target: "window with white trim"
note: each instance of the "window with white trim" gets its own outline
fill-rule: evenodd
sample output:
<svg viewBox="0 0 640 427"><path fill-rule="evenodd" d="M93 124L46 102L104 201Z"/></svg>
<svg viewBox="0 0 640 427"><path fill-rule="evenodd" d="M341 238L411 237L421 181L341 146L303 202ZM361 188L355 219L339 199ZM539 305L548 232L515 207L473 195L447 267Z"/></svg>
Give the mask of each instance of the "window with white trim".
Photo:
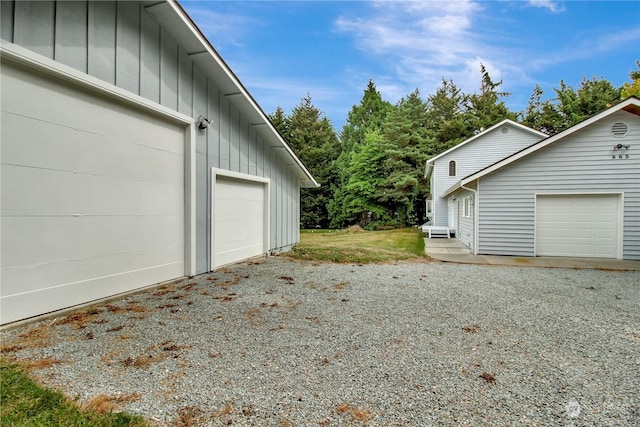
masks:
<svg viewBox="0 0 640 427"><path fill-rule="evenodd" d="M464 197L463 200L463 217L467 218L471 218L471 197Z"/></svg>

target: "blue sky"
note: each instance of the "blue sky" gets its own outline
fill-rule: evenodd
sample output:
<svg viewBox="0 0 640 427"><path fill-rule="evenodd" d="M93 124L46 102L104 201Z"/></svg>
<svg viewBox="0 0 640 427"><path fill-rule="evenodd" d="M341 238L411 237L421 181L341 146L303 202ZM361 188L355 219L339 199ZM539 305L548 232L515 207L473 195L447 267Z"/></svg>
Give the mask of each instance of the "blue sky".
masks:
<svg viewBox="0 0 640 427"><path fill-rule="evenodd" d="M464 0L403 2L387 0L367 1L230 1L180 0L181 4L266 113L271 113L280 105L288 115L308 92L315 106L327 116L337 131L341 130L352 106L359 103L369 80L372 79L385 100L395 103L418 88L424 100L439 87L443 78L452 81L466 93L476 92L480 84L480 63L484 64L494 81L504 80L502 89L513 94L505 101L513 111L523 111L535 85L540 84L549 99L560 81L577 88L582 78L603 77L617 86L629 81L629 72L637 68L634 62L640 58L640 2L636 1Z"/></svg>

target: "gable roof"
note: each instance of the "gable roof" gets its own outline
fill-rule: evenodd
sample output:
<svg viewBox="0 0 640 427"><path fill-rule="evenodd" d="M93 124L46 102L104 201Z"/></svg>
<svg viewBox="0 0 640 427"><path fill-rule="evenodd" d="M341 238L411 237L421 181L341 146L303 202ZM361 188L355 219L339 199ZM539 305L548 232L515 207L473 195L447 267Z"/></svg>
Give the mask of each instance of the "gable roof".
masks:
<svg viewBox="0 0 640 427"><path fill-rule="evenodd" d="M271 146L283 149L286 157L290 160L289 165L295 169L301 181L301 186L307 188L315 188L320 187L318 183L283 138L261 108L190 17L182 7L177 0L147 0L141 2L145 7L146 11L156 19L188 53L189 58L201 68L216 84L225 98L247 118L251 126L263 126L267 129L262 134Z"/></svg>
<svg viewBox="0 0 640 427"><path fill-rule="evenodd" d="M437 159L442 157L472 142L481 137L494 131L505 124L512 126L542 138L545 138L549 135L513 121L509 119L506 119L481 132L445 151L427 160L425 168L425 177L428 178L433 170L434 164Z"/></svg>
<svg viewBox="0 0 640 427"><path fill-rule="evenodd" d="M442 196L447 196L457 189L512 163L572 134L621 110L640 116L640 98L633 96L617 104L554 135L548 137L493 164L462 179L446 191Z"/></svg>

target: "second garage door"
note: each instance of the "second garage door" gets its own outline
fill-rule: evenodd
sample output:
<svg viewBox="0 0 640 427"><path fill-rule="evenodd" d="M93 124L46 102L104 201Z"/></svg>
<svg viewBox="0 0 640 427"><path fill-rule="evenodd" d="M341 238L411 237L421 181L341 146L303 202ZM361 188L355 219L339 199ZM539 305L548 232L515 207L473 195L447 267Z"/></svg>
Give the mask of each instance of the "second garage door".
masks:
<svg viewBox="0 0 640 427"><path fill-rule="evenodd" d="M536 199L536 256L554 256L618 258L620 214L619 201L619 194L598 194L596 195L538 195Z"/></svg>
<svg viewBox="0 0 640 427"><path fill-rule="evenodd" d="M263 254L267 251L265 244L268 240L267 193L267 182L238 178L214 174L213 183L213 234L212 238L213 246L212 251L213 257L212 264L213 268Z"/></svg>

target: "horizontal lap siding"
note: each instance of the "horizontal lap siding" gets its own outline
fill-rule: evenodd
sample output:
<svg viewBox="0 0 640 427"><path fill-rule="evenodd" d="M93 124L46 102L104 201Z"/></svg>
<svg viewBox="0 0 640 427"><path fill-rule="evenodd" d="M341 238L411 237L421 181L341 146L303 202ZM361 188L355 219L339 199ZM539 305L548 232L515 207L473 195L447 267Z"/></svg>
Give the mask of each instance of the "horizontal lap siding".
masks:
<svg viewBox="0 0 640 427"><path fill-rule="evenodd" d="M189 57L189 53L137 2L129 1L18 2L2 1L0 36L4 39L155 102L195 118L201 115L213 121L207 131L196 130L196 272L208 272L211 250L208 240L210 233L210 197L209 170L214 167L271 179L271 249L287 249L298 242L299 182L297 175L289 167L286 153L278 147L272 147L266 140L266 133L270 132L268 126L252 124L233 104L233 98L241 95L224 95L216 85Z"/></svg>
<svg viewBox="0 0 640 427"><path fill-rule="evenodd" d="M614 114L602 120L487 176L480 179L479 252L485 254L533 256L534 252L536 194L552 193L624 193L623 255L625 259L640 259L640 146L636 143L640 138L640 117L623 111ZM629 126L629 133L624 139L614 138L610 133L611 126L620 120ZM612 159L613 146L619 143L631 145L628 151L630 159Z"/></svg>
<svg viewBox="0 0 640 427"><path fill-rule="evenodd" d="M474 173L540 140L541 136L505 124L467 144L436 160L436 166L434 170L435 183L432 187L431 192L434 198L434 205L435 215L433 224L445 226L448 224L447 201L441 198L442 194L461 179ZM448 177L449 170L448 165L451 160L456 161L456 177ZM507 128L508 132L502 133L502 128Z"/></svg>

